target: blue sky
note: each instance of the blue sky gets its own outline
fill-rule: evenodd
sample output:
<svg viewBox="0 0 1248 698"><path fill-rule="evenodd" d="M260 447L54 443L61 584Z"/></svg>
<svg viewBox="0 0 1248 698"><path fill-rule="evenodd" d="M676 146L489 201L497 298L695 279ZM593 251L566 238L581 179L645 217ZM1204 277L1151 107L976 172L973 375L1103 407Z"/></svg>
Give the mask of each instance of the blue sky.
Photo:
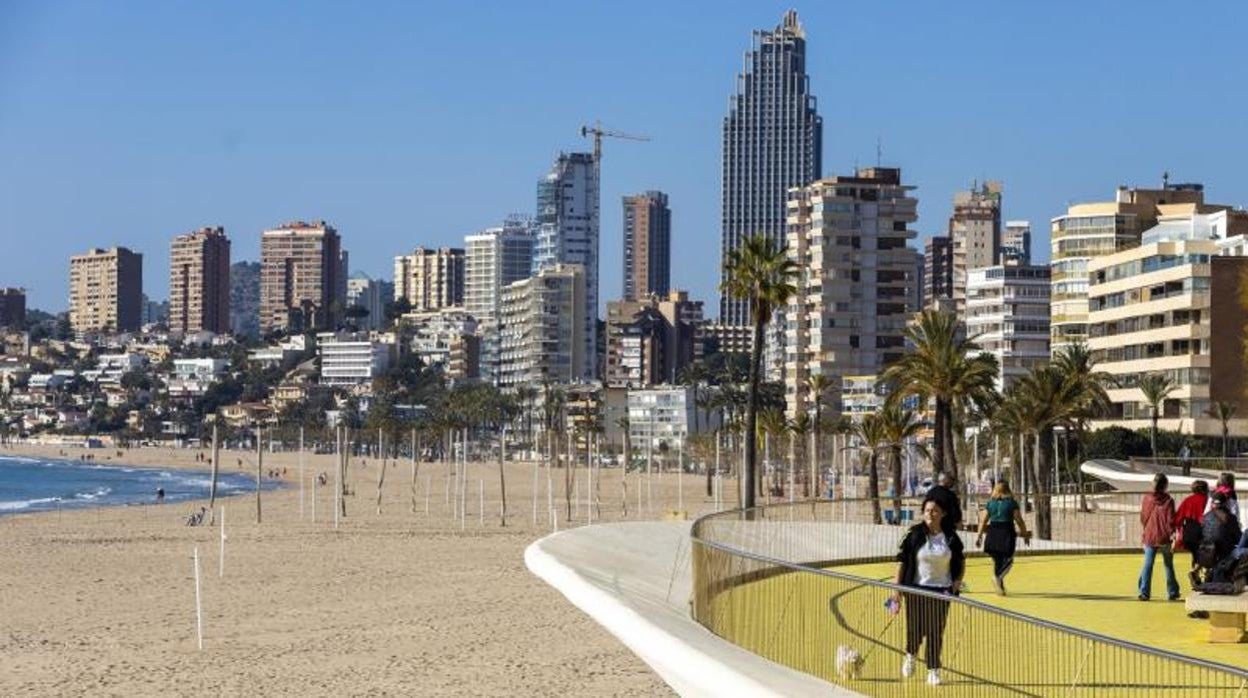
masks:
<svg viewBox="0 0 1248 698"><path fill-rule="evenodd" d="M203 225L224 225L234 242L234 259L257 259L260 230L290 219L325 219L340 228L354 268L389 278L394 255L417 245L461 244L463 234L497 223L509 212L532 212L535 183L558 151L587 147L577 128L597 117L613 128L652 136L651 143L607 141L603 167L602 298L620 294L620 196L656 187L669 193L673 212L673 283L717 306L720 125L752 29L773 27L792 2L609 3L78 2L6 1L0 11L0 285L26 286L33 307L64 309L69 255L94 246L126 245L145 254L145 288L154 298L166 295L168 238ZM878 137L886 165L900 166L921 201L918 228L925 236L943 230L953 192L985 177L1005 180L1005 217L1032 220L1040 258L1047 258L1047 222L1070 202L1109 198L1118 184L1156 185L1166 169L1175 181L1202 180L1213 202L1248 204L1245 76L1248 70L1240 36L1248 14L1245 4L1101 3L815 3L796 5L808 32L808 61L825 126L825 176L875 162Z"/></svg>

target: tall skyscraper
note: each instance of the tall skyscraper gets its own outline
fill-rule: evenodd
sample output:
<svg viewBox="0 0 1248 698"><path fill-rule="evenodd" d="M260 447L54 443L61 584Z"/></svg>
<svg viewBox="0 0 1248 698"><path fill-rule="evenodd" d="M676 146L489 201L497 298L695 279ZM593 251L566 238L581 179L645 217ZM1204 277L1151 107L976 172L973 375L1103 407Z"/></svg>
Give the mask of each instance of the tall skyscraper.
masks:
<svg viewBox="0 0 1248 698"><path fill-rule="evenodd" d="M535 242L533 221L519 217L511 217L501 227L488 229L465 237L465 277L464 306L466 311L477 320L477 330L481 336L480 353L480 369L482 380L497 384L499 355L499 331L502 291L507 285L530 277Z"/></svg>
<svg viewBox="0 0 1248 698"><path fill-rule="evenodd" d="M1000 258L997 263L1005 265L1020 265L1025 266L1031 264L1031 227L1029 221L1006 221L1003 234Z"/></svg>
<svg viewBox="0 0 1248 698"><path fill-rule="evenodd" d="M171 243L170 268L169 329L174 332L187 333L206 331L227 335L230 331L230 258L231 244L222 227L206 227L197 231L176 236Z"/></svg>
<svg viewBox="0 0 1248 698"><path fill-rule="evenodd" d="M245 337L257 337L259 333L260 284L261 266L258 262L239 261L230 266L230 304L231 330L234 335Z"/></svg>
<svg viewBox="0 0 1248 698"><path fill-rule="evenodd" d="M923 257L924 265L923 281L925 285L922 295L924 308L952 310L953 286L953 253L951 241L948 236L933 236L926 240Z"/></svg>
<svg viewBox="0 0 1248 698"><path fill-rule="evenodd" d="M387 305L394 297L392 285L385 281L373 279L360 271L347 280L346 303L345 314L351 319L351 324L361 330L382 330L386 325L385 309ZM360 317L363 312L367 313Z"/></svg>
<svg viewBox="0 0 1248 698"><path fill-rule="evenodd" d="M902 184L899 168L861 168L852 176L833 176L790 191L788 210L788 256L802 271L795 294L785 311L787 353L784 380L790 418L806 413L812 402L805 385L810 375L827 375L835 386L846 376L874 375L904 356L906 323L915 309L917 278L917 252L907 244L917 234L909 226L917 220L917 199L910 195L914 187Z"/></svg>
<svg viewBox="0 0 1248 698"><path fill-rule="evenodd" d="M754 31L752 48L744 57L744 71L737 76L736 94L730 98L728 113L723 122L721 274L722 264L747 236L763 233L779 247L785 244L786 199L789 188L804 186L821 178L822 122L816 111L816 99L810 94L806 63L806 37L795 10L785 13L781 24L772 31ZM748 325L751 321L747 303L721 294L721 324Z"/></svg>
<svg viewBox="0 0 1248 698"><path fill-rule="evenodd" d="M395 257L394 299L406 298L413 311L420 312L464 305L465 298L465 249L445 247L435 249L418 247L410 254Z"/></svg>
<svg viewBox="0 0 1248 698"><path fill-rule="evenodd" d="M1141 232L1155 225L1160 215L1190 215L1196 213L1210 213L1231 208L1227 206L1205 205L1202 184L1171 184L1165 182L1162 189L1143 189L1119 187L1114 201L1070 205L1067 214L1051 219L1051 348L1055 354L1069 344L1086 341L1088 337L1088 267L1091 260L1140 245Z"/></svg>
<svg viewBox="0 0 1248 698"><path fill-rule="evenodd" d="M600 230L599 225L599 179L597 166L592 155L584 153L560 154L549 173L539 180L537 188L537 235L533 268L534 273L561 264L579 265L583 269L585 292L583 298L582 321L578 326L586 357L595 357L597 344ZM597 373L597 361L587 360L583 364L584 373L577 378L594 379Z"/></svg>
<svg viewBox="0 0 1248 698"><path fill-rule="evenodd" d="M670 289L670 256L671 218L667 195L660 191L648 191L644 193L623 197L623 299L631 301L642 300L652 295L665 296Z"/></svg>
<svg viewBox="0 0 1248 698"><path fill-rule="evenodd" d="M292 222L263 232L261 242L260 331L285 330L302 331L316 329L333 329L341 319L345 304L345 280L342 276L344 256L339 235L331 225L321 221L316 223Z"/></svg>
<svg viewBox="0 0 1248 698"><path fill-rule="evenodd" d="M133 331L140 328L142 311L142 254L135 253L124 247L115 247L109 250L91 249L85 254L71 257L70 270L70 300L69 319L74 332L81 336L88 333Z"/></svg>
<svg viewBox="0 0 1248 698"><path fill-rule="evenodd" d="M1001 209L1002 187L1000 182L990 181L969 190L955 193L953 212L949 220L948 233L952 246L952 295L956 311L963 320L967 291L967 285L970 270L991 266L999 261L1001 246Z"/></svg>

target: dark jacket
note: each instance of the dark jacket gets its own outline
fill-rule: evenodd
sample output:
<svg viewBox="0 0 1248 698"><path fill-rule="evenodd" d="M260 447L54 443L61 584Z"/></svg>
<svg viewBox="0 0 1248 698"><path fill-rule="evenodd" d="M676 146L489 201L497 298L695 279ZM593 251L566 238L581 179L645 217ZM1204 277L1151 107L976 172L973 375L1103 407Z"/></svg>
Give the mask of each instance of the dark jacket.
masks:
<svg viewBox="0 0 1248 698"><path fill-rule="evenodd" d="M909 586L917 586L917 554L920 548L927 543L928 536L925 523L920 522L910 528L901 543L896 558L902 567L901 584ZM965 558L963 544L959 536L945 534L952 555L950 563L950 575L955 582L962 579L965 567Z"/></svg>
<svg viewBox="0 0 1248 698"><path fill-rule="evenodd" d="M1240 535L1238 520L1224 509L1216 508L1205 515L1202 525L1202 534L1201 549L1198 562L1203 566L1210 568L1231 553L1238 543Z"/></svg>
<svg viewBox="0 0 1248 698"><path fill-rule="evenodd" d="M962 523L963 517L958 496L952 489L940 485L936 485L929 489L924 501L934 501L944 510L945 515L942 521L942 528L947 534L958 529Z"/></svg>

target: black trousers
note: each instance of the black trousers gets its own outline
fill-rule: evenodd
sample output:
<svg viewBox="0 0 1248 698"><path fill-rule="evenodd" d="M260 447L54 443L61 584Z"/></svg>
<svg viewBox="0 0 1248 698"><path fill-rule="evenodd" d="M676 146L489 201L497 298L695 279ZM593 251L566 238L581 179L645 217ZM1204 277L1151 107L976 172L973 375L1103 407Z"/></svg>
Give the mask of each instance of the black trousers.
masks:
<svg viewBox="0 0 1248 698"><path fill-rule="evenodd" d="M988 527L984 548L985 552L994 560L994 576L1001 577L1007 573L1012 564L1016 548L1017 536L1012 520L1011 522L991 522Z"/></svg>
<svg viewBox="0 0 1248 698"><path fill-rule="evenodd" d="M906 654L916 655L920 646L925 639L925 662L929 669L939 669L941 665L940 659L943 642L943 637L949 609L949 601L916 594L904 594L904 601L906 621ZM928 591L946 593L950 590L942 587L919 587Z"/></svg>

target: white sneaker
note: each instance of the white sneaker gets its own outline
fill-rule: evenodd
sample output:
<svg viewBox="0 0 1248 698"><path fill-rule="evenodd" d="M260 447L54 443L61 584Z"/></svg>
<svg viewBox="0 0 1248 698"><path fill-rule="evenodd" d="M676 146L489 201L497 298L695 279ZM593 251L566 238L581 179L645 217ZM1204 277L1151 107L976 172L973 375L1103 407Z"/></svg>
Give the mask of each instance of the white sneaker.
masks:
<svg viewBox="0 0 1248 698"><path fill-rule="evenodd" d="M909 678L914 674L915 666L915 657L911 654L906 654L903 660L901 671L903 678Z"/></svg>
<svg viewBox="0 0 1248 698"><path fill-rule="evenodd" d="M927 684L930 686L939 686L941 683L941 681L938 670L934 669L930 669L927 676Z"/></svg>

